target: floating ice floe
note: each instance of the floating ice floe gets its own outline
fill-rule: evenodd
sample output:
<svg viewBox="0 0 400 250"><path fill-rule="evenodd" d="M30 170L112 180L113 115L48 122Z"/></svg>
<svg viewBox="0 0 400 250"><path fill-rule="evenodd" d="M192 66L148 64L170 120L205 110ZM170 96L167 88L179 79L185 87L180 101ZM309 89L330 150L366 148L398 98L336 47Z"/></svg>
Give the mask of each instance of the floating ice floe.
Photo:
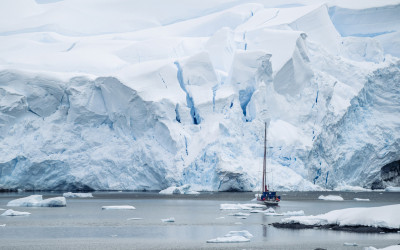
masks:
<svg viewBox="0 0 400 250"><path fill-rule="evenodd" d="M272 208L268 208L268 209L264 211L264 215L269 216L283 216L283 214L276 213L276 211Z"/></svg>
<svg viewBox="0 0 400 250"><path fill-rule="evenodd" d="M400 187L386 187L385 190L387 192L400 192Z"/></svg>
<svg viewBox="0 0 400 250"><path fill-rule="evenodd" d="M226 218L224 217L220 217L216 218L217 220Z"/></svg>
<svg viewBox="0 0 400 250"><path fill-rule="evenodd" d="M26 216L32 214L28 212L23 212L15 211L11 209L6 210L3 214L0 215L5 216Z"/></svg>
<svg viewBox="0 0 400 250"><path fill-rule="evenodd" d="M241 231L230 231L229 233L222 237L214 238L216 239L207 240L207 243L232 243L249 242L250 240L253 236L252 234L245 230Z"/></svg>
<svg viewBox="0 0 400 250"><path fill-rule="evenodd" d="M345 243L342 245L347 246L358 246L358 244L356 243Z"/></svg>
<svg viewBox="0 0 400 250"><path fill-rule="evenodd" d="M300 211L288 211L281 214L284 216L304 216L305 214L303 210L298 210Z"/></svg>
<svg viewBox="0 0 400 250"><path fill-rule="evenodd" d="M133 220L143 220L143 218L129 218L127 219L128 221Z"/></svg>
<svg viewBox="0 0 400 250"><path fill-rule="evenodd" d="M321 200L336 201L343 201L344 199L340 196L335 195L331 195L323 196L325 195L321 195L317 198Z"/></svg>
<svg viewBox="0 0 400 250"><path fill-rule="evenodd" d="M248 203L250 204L220 204L220 209L223 210L251 210L255 208L265 208L265 205L253 203Z"/></svg>
<svg viewBox="0 0 400 250"><path fill-rule="evenodd" d="M400 223L400 204L384 206L379 207L357 208L351 208L336 210L327 213L314 216L295 216L283 219L282 218L282 223L290 224L297 223L305 225L311 225L320 226L327 225L350 226L360 226L375 227L391 229L400 229Z"/></svg>
<svg viewBox="0 0 400 250"><path fill-rule="evenodd" d="M262 213L265 211L263 210L258 209L254 209L249 212L251 213Z"/></svg>
<svg viewBox="0 0 400 250"><path fill-rule="evenodd" d="M175 218L173 217L169 217L171 218L161 219L162 222L175 222Z"/></svg>
<svg viewBox="0 0 400 250"><path fill-rule="evenodd" d="M118 205L116 206L102 206L102 210L132 210L137 209L133 206L127 205Z"/></svg>
<svg viewBox="0 0 400 250"><path fill-rule="evenodd" d="M5 210L7 209L0 208L0 211Z"/></svg>
<svg viewBox="0 0 400 250"><path fill-rule="evenodd" d="M5 227L7 225L5 224L0 224L0 227Z"/></svg>
<svg viewBox="0 0 400 250"><path fill-rule="evenodd" d="M42 195L32 195L30 196L13 200L9 202L8 202L7 206L28 207L65 207L66 205L66 201L65 197L57 197L45 199L43 199Z"/></svg>
<svg viewBox="0 0 400 250"><path fill-rule="evenodd" d="M370 201L370 199L354 198L355 201Z"/></svg>
<svg viewBox="0 0 400 250"><path fill-rule="evenodd" d="M236 216L243 217L248 216L251 214L239 212L238 213L230 214L228 214L232 216Z"/></svg>
<svg viewBox="0 0 400 250"><path fill-rule="evenodd" d="M92 193L76 193L68 192L63 194L63 197L68 198L93 198L93 197Z"/></svg>

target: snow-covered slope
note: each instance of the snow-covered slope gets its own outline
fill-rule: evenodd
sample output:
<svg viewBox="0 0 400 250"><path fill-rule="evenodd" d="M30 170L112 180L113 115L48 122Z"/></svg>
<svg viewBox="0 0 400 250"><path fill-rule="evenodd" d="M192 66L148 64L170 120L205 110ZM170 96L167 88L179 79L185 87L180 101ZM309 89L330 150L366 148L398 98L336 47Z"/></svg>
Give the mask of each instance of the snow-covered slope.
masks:
<svg viewBox="0 0 400 250"><path fill-rule="evenodd" d="M385 186L381 168L400 159L400 79L399 60L400 50L399 1L334 1L323 3L319 1L287 0L279 4L226 0L189 3L180 0L150 1L139 4L128 0L106 1L56 1L45 4L32 0L0 1L0 15L8 22L0 22L0 189L36 189L161 190L171 186L190 184L193 190L257 190L260 186L264 121L268 121L268 165L273 171L269 174L270 182L276 189L295 190L314 190L345 185L371 187L372 183L381 182ZM396 170L390 170L390 185L396 185Z"/></svg>

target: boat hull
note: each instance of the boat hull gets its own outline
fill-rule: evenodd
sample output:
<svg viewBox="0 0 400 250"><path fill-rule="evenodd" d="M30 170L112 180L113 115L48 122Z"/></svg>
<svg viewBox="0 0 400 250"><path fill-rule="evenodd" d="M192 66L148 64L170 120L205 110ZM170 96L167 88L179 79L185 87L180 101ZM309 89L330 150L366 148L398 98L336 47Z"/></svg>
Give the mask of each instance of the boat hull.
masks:
<svg viewBox="0 0 400 250"><path fill-rule="evenodd" d="M263 204L267 206L278 206L279 204L279 202L275 201L262 201Z"/></svg>
<svg viewBox="0 0 400 250"><path fill-rule="evenodd" d="M257 198L257 201L261 204L268 206L277 206L279 205L279 201L275 200L262 200L259 198Z"/></svg>

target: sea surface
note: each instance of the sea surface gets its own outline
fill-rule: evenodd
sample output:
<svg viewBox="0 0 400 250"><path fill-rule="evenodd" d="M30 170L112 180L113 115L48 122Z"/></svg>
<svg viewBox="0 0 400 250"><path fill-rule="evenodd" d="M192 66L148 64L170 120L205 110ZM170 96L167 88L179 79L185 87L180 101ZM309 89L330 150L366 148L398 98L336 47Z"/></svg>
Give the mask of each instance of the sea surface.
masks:
<svg viewBox="0 0 400 250"><path fill-rule="evenodd" d="M368 246L380 248L400 243L400 233L372 234L345 232L320 229L277 229L269 224L282 220L282 216L266 216L260 213L253 213L244 220L230 214L237 212L250 213L243 210L220 210L220 204L250 203L255 194L250 192L234 193L202 193L198 195L165 195L149 192L93 192L94 198L67 198L67 207L53 208L11 207L15 210L31 212L30 216L0 216L0 225L7 224L4 227L0 226L0 249L314 249L318 248L329 249L362 249ZM315 215L338 209L354 207L373 207L400 203L400 193L382 192L280 192L282 200L276 209L277 213L303 210L306 215ZM254 236L248 243L206 243L207 240L225 236L229 231L247 230ZM34 194L41 194L46 198L62 196L60 192L24 192L22 193L0 193L0 208L9 209L6 205L8 201ZM101 210L102 206L133 205L136 210ZM341 195L345 201L330 201L318 200L319 195ZM174 217L176 222L162 222L162 219ZM354 198L370 199L370 201L355 201ZM344 243L355 243L359 246L345 246Z"/></svg>

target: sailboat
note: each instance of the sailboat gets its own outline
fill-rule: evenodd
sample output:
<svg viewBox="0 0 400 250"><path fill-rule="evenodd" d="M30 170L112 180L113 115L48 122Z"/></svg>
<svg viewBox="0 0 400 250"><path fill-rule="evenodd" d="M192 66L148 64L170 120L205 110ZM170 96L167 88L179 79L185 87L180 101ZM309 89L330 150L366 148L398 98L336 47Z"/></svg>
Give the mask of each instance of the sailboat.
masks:
<svg viewBox="0 0 400 250"><path fill-rule="evenodd" d="M264 147L264 154L263 165L262 186L262 193L261 195L257 195L257 201L258 201L267 206L277 206L280 200L280 196L276 196L276 192L272 191L269 190L268 187L266 179L266 152L267 146L266 148L267 142L267 124L265 121L265 126Z"/></svg>

